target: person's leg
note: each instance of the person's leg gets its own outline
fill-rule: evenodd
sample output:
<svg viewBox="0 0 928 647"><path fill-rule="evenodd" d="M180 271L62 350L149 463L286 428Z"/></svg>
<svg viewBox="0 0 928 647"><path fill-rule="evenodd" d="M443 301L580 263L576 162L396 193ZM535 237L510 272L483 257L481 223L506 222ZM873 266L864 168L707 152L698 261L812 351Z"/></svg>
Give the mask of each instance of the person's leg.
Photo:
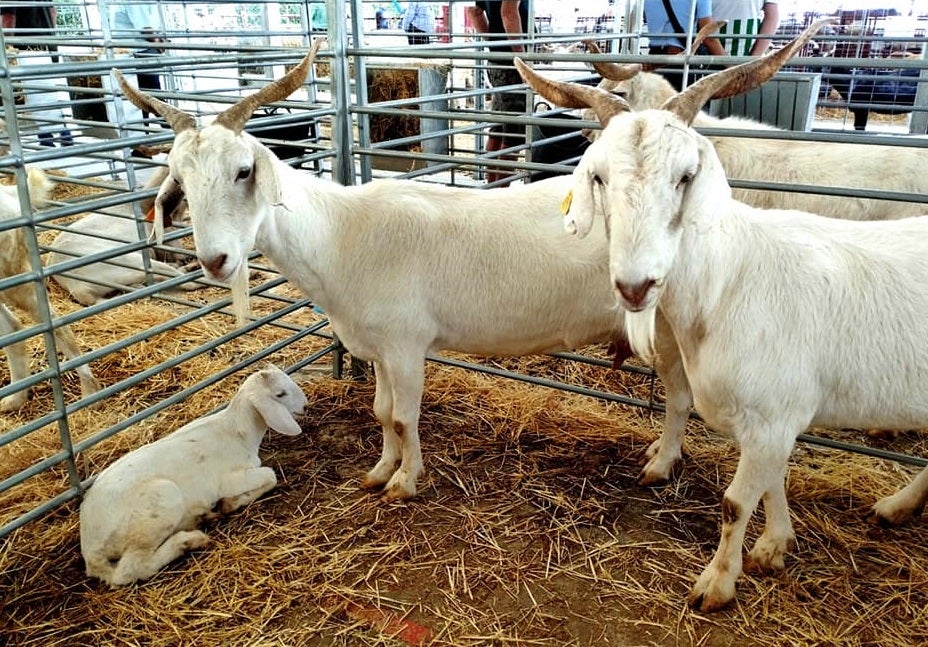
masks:
<svg viewBox="0 0 928 647"><path fill-rule="evenodd" d="M524 127L516 124L500 124L492 128L488 138L486 148L487 152L495 152L516 146L524 142ZM524 115L526 111L526 95L523 90L493 94L492 109L495 112L519 114ZM498 87L522 83L522 79L514 68L489 68L488 75L490 82L494 87ZM511 171L487 166L487 179L490 183L502 181L513 174ZM520 158L518 153L507 153L497 158L508 161L516 161Z"/></svg>

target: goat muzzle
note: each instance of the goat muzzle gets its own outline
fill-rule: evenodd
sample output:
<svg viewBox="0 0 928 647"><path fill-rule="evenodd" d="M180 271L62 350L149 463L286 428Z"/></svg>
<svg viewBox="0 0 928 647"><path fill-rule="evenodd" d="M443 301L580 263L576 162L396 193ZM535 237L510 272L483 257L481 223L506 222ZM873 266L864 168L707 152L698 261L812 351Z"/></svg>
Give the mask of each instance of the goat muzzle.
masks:
<svg viewBox="0 0 928 647"><path fill-rule="evenodd" d="M615 282L615 288L621 296L624 302L624 307L630 311L635 312L643 310L645 306L645 302L652 288L656 287L657 281L654 279L646 279L636 284L628 284L618 281Z"/></svg>
<svg viewBox="0 0 928 647"><path fill-rule="evenodd" d="M220 253L207 259L197 256L202 268L211 276L219 280L223 280L225 278L223 275L222 270L228 259L228 255L224 253Z"/></svg>

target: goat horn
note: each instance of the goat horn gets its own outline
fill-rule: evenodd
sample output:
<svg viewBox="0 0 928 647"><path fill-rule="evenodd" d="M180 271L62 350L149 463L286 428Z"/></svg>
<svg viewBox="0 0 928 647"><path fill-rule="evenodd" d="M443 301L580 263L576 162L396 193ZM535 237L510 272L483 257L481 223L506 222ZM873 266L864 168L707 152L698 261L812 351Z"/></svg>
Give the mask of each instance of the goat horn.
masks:
<svg viewBox="0 0 928 647"><path fill-rule="evenodd" d="M641 71L647 71L646 67L641 64L623 64L601 61L593 61L592 65L597 73L604 78L614 81L623 81L631 78L635 76ZM583 43L591 54L602 54L603 52L593 40L584 40Z"/></svg>
<svg viewBox="0 0 928 647"><path fill-rule="evenodd" d="M169 104L145 93L141 92L129 84L119 70L114 68L112 72L126 97L137 107L144 112L153 112L164 118L176 134L196 127L196 122L193 117Z"/></svg>
<svg viewBox="0 0 928 647"><path fill-rule="evenodd" d="M524 81L530 85L532 89L556 105L567 108L591 108L596 112L603 128L613 116L622 112L630 111L629 105L625 100L606 91L601 89L574 83L569 83L552 80L539 75L520 58L516 57L514 63Z"/></svg>
<svg viewBox="0 0 928 647"><path fill-rule="evenodd" d="M596 60L592 64L596 72L606 79L614 81L623 81L633 77L642 71L649 72L665 66L665 63L621 64ZM692 40L688 53L692 55L704 41L713 34L717 32L727 23L722 20L709 22L699 30ZM584 40L583 42L592 54L603 54L594 40Z"/></svg>
<svg viewBox="0 0 928 647"><path fill-rule="evenodd" d="M267 85L259 91L244 98L226 110L216 117L215 123L224 126L237 133L241 132L246 122L258 107L286 98L302 85L305 81L311 64L325 39L317 38L313 43L310 50L300 63L289 72L279 79Z"/></svg>
<svg viewBox="0 0 928 647"><path fill-rule="evenodd" d="M781 49L752 61L714 73L701 79L685 90L677 94L666 102L661 108L677 114L685 123L690 124L708 100L716 98L726 98L747 92L761 85L768 80L788 61L826 24L833 22L833 19L823 19L814 23L796 38Z"/></svg>

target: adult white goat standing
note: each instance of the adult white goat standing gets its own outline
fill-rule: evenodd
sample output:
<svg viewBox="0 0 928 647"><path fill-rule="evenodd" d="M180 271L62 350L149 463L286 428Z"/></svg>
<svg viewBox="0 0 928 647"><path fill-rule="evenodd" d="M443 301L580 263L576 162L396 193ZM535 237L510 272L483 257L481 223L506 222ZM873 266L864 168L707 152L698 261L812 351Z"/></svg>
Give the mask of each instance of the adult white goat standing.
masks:
<svg viewBox="0 0 928 647"><path fill-rule="evenodd" d="M149 260L150 274L146 270L142 251L135 251L102 261L75 268L64 274L53 274L52 278L69 292L76 301L87 306L100 302L120 291L119 286L127 288L144 284L149 274L156 282L183 276L186 272L170 262L170 256L153 249ZM55 237L48 259L49 266L79 257L113 251L127 244L139 242L138 226L133 218L131 205L125 204L114 208L114 213L91 213L73 223ZM182 192L178 191L172 196L166 195L164 208L166 220L165 224L170 226L171 216L184 209ZM167 168L158 167L146 182L145 188L159 187L168 174ZM155 197L140 200L141 213L148 213L153 206ZM201 283L187 282L177 287L184 290L193 290L205 287ZM146 221L146 231L151 227Z"/></svg>
<svg viewBox="0 0 928 647"><path fill-rule="evenodd" d="M868 189L922 195L928 194L928 149L924 148L711 135L707 137L713 144L728 178L734 180L775 182L790 185L805 185L834 188ZM853 220L885 220L916 216L928 212L928 205L921 203L785 191L749 189L733 189L733 198L759 208L770 209L795 209L832 217ZM675 95L675 90L667 80L658 74L644 70L640 64L619 64L598 62L593 65L604 79L599 86L623 97L634 111L659 108ZM749 119L738 117L717 118L700 111L693 120L693 127L744 130L784 131ZM594 140L599 131L591 131Z"/></svg>
<svg viewBox="0 0 928 647"><path fill-rule="evenodd" d="M242 508L273 488L278 481L272 468L261 466L259 448L267 429L291 436L302 432L294 417L303 414L308 401L299 386L282 370L271 366L249 376L224 410L199 418L163 438L124 455L100 473L84 497L80 509L80 539L87 575L101 579L114 587L149 578L186 551L206 545L208 536L196 527L203 521Z"/></svg>
<svg viewBox="0 0 928 647"><path fill-rule="evenodd" d="M25 312L36 322L41 321L35 286L32 282L26 282L0 291L0 336L22 329L23 324L8 307L17 308ZM20 226L0 232L0 278L7 278L32 272L24 230ZM30 374L26 339L4 347L10 370L11 384L27 378ZM28 179L30 198L33 204L40 205L47 201L51 188L51 182L43 171L29 168ZM0 186L0 220L7 220L22 216L16 185ZM53 330L56 342L67 359L75 359L81 355L80 345L69 326L59 326ZM99 390L100 386L87 364L82 364L75 369L79 376L82 395L86 397ZM10 411L20 408L28 399L29 389L22 389L0 400L0 411ZM58 316L49 304L49 311L53 317Z"/></svg>
<svg viewBox="0 0 928 647"><path fill-rule="evenodd" d="M616 306L608 280L606 241L602 226L586 241L564 233L558 205L572 182L568 176L519 187L484 191L386 179L348 188L290 168L241 128L257 105L286 97L301 85L320 40L302 63L284 77L221 113L213 124L197 131L192 117L119 81L133 103L163 116L178 134L168 161L171 174L161 191L182 186L189 204L197 253L205 272L219 281L237 277L247 270L247 255L255 245L284 275L325 310L335 332L354 356L374 363L376 377L375 414L384 429L382 458L362 480L362 488L384 488L387 500L413 497L422 465L418 426L426 353L446 349L482 355L519 355L567 349L612 338L622 327L622 311ZM684 376L679 363L662 376L669 390ZM685 425L689 403L687 399L667 423ZM248 297L237 278L233 282L234 299L242 303Z"/></svg>
<svg viewBox="0 0 928 647"><path fill-rule="evenodd" d="M850 222L794 211L759 210L733 200L722 166L710 142L689 126L708 99L744 91L764 81L796 48L790 47L765 58L714 74L672 98L659 110L627 113L616 103L597 105L606 129L577 166L566 225L583 236L601 213L610 234L610 276L619 302L627 311L626 326L633 349L651 355L654 316L659 310L677 338L698 411L712 428L736 437L742 449L736 473L722 500L722 534L717 552L690 592L689 603L708 612L731 602L742 567L742 546L748 520L763 497L767 525L748 557L761 568L783 568L785 554L794 540L784 485L787 462L797 436L809 426L917 429L928 425L928 258L928 217L882 222ZM874 505L873 518L884 523L899 523L920 512L928 496L928 468L908 486ZM598 89L562 84L575 102L589 106L601 95Z"/></svg>

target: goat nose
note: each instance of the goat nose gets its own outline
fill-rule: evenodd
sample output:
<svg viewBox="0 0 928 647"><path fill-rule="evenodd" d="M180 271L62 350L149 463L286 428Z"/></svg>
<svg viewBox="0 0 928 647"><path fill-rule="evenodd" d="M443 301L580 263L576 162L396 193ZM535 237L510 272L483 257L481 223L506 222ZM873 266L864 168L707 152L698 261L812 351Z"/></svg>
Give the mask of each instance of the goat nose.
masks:
<svg viewBox="0 0 928 647"><path fill-rule="evenodd" d="M228 259L227 254L223 253L222 254L218 254L209 259L199 258L201 266L210 274L214 276L219 275L222 268Z"/></svg>
<svg viewBox="0 0 928 647"><path fill-rule="evenodd" d="M654 279L647 279L637 284L626 284L616 280L615 284L616 288L623 298L630 309L636 310L641 308L649 292L656 282Z"/></svg>

